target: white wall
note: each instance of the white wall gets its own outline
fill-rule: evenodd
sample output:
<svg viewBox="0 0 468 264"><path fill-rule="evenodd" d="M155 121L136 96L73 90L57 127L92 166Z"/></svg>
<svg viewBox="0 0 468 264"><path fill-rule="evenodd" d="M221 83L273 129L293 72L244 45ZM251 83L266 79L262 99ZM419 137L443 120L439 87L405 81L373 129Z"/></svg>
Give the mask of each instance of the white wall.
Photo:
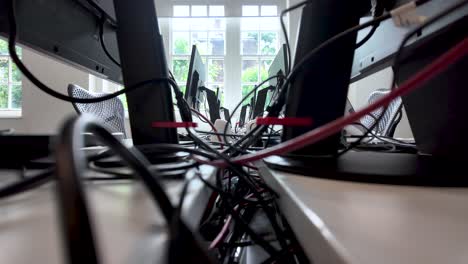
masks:
<svg viewBox="0 0 468 264"><path fill-rule="evenodd" d="M33 134L49 134L57 132L65 118L76 113L71 104L54 98L46 94L41 91L25 78L23 76L23 100L22 117L15 119L4 119L0 118L0 128L14 128L18 133ZM25 64L40 80L49 86L62 93L67 93L67 87L69 83L74 83L87 89L89 80L88 74L82 71L24 48L22 57Z"/></svg>

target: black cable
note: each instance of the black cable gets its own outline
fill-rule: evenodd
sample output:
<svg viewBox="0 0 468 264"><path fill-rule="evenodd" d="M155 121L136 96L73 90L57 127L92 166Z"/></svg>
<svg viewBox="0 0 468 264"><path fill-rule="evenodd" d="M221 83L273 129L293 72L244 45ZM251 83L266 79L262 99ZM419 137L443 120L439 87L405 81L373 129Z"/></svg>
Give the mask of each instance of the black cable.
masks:
<svg viewBox="0 0 468 264"><path fill-rule="evenodd" d="M15 182L0 189L0 199L2 199L15 195L25 192L32 189L43 185L48 182L52 180L52 176L54 171L53 169L47 169L36 174L25 178L20 181Z"/></svg>
<svg viewBox="0 0 468 264"><path fill-rule="evenodd" d="M375 145L371 143L370 143L373 139L377 139L383 142L384 142L398 146L409 148L416 148L416 145L414 144L409 143L392 138L378 135L371 131L371 132L368 133L372 136L369 141L368 143L363 143L366 144ZM353 123L353 125L357 125L365 128L367 127L362 124L358 123ZM360 138L362 136L357 136L357 138Z"/></svg>
<svg viewBox="0 0 468 264"><path fill-rule="evenodd" d="M357 49L359 48L369 41L372 37L376 31L380 24L375 24L377 25L373 25L371 29L367 35L359 42L356 45L355 49Z"/></svg>
<svg viewBox="0 0 468 264"><path fill-rule="evenodd" d="M71 263L97 263L96 252L94 246L94 241L87 211L86 204L79 178L86 166L85 160L82 157L80 150L84 145L84 141L81 135L84 132L91 132L97 136L102 142L106 144L126 162L135 171L135 175L141 179L151 195L155 203L161 210L163 216L168 224L172 223L175 210L164 189L160 184L158 178L156 171L151 172L147 169L150 164L143 155L134 148L128 149L123 144L104 128L96 123L89 117L84 115L77 118L73 118L67 121L64 127L57 149L57 176L58 182L57 186L62 210L62 215ZM190 245L198 249L188 248L193 253L201 260L205 262L211 262L191 237L183 242L192 241ZM181 230L184 230L183 234L187 235L188 229L182 221L179 222Z"/></svg>
<svg viewBox="0 0 468 264"><path fill-rule="evenodd" d="M224 135L223 133L219 133L208 131L195 130L195 132L199 133L199 134L216 135ZM234 134L226 134L226 136L231 137L242 137L242 135Z"/></svg>
<svg viewBox="0 0 468 264"><path fill-rule="evenodd" d="M116 65L121 68L121 64L111 55L107 48L105 44L104 35L104 27L107 20L106 19L103 14L100 20L99 31L99 37L101 46L103 50L109 59Z"/></svg>
<svg viewBox="0 0 468 264"><path fill-rule="evenodd" d="M84 147L84 140L80 137L76 137L85 131L83 122L79 122L77 127L74 120L69 119L66 123L58 140L56 150L56 180L57 178L56 189L60 221L62 228L62 233L66 251L68 256L68 262L72 264L79 263L87 263L96 264L100 262L97 249L95 245L96 243L89 214L86 198L80 178L86 167L85 159L81 158L82 153L79 148Z"/></svg>
<svg viewBox="0 0 468 264"><path fill-rule="evenodd" d="M242 227L255 243L261 247L268 253L272 256L275 256L277 253L276 249L272 246L258 234L250 228L249 224L244 221L241 217L234 209L234 207L227 198L223 195L224 191L219 192L220 190L216 187L204 179L201 174L197 173L197 177L207 186L218 193L225 203L227 204L228 210L231 215Z"/></svg>
<svg viewBox="0 0 468 264"><path fill-rule="evenodd" d="M288 75L290 73L292 65L292 54L288 35L286 27L284 21L284 16L288 13L305 5L310 2L312 1L310 0L305 0L283 10L280 15L280 22L282 30L285 40L287 49L288 59L286 73L284 74Z"/></svg>
<svg viewBox="0 0 468 264"><path fill-rule="evenodd" d="M240 107L245 100L246 100L253 94L263 85L269 81L275 78L282 78L282 76L276 75L268 78L257 85L238 103L228 118L227 123L224 129L223 134L223 139L225 143L228 147L228 149L233 148L235 148L229 141L227 138L227 129L230 124L231 126L231 120L235 113Z"/></svg>
<svg viewBox="0 0 468 264"><path fill-rule="evenodd" d="M214 153L222 159L227 162L231 170L232 170L237 174L239 178L243 180L249 187L260 203L266 208L267 205L264 200L261 194L257 191L255 182L251 180L248 174L243 169L238 167L238 165L232 163L228 157L221 153L213 149L210 145L206 143L191 132L189 128L186 128L188 134L191 136L195 143L196 143L208 150ZM259 243L266 252L270 254L276 254L276 250L271 246L267 243L259 242ZM265 208L265 211L269 217L269 219L275 227L274 223L277 220L270 216ZM272 192L272 191L269 187L265 185L264 188Z"/></svg>

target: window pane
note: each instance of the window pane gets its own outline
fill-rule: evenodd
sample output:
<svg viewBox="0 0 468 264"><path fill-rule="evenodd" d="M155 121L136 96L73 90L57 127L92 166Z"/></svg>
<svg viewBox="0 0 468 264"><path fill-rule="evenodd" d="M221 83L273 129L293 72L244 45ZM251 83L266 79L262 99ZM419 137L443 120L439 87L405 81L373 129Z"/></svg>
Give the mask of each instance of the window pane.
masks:
<svg viewBox="0 0 468 264"><path fill-rule="evenodd" d="M261 30L276 31L280 29L279 19L276 17L260 17L259 20L259 29Z"/></svg>
<svg viewBox="0 0 468 264"><path fill-rule="evenodd" d="M245 55L256 55L258 52L258 33L256 32L242 32L241 37L242 43L242 54Z"/></svg>
<svg viewBox="0 0 468 264"><path fill-rule="evenodd" d="M209 16L223 16L225 15L224 6L220 5L210 5L209 8Z"/></svg>
<svg viewBox="0 0 468 264"><path fill-rule="evenodd" d="M262 60L260 66L260 81L266 80L269 76L268 75L268 71L270 66L272 62L272 60L270 59L266 60Z"/></svg>
<svg viewBox="0 0 468 264"><path fill-rule="evenodd" d="M8 43L5 41L1 39L0 40L0 54L8 54Z"/></svg>
<svg viewBox="0 0 468 264"><path fill-rule="evenodd" d="M208 30L209 26L209 19L207 18L191 18L188 22L190 25L191 30Z"/></svg>
<svg viewBox="0 0 468 264"><path fill-rule="evenodd" d="M192 45L196 45L199 53L202 55L206 55L208 50L207 46L208 44L207 42L208 36L207 32L193 32L192 35Z"/></svg>
<svg viewBox="0 0 468 264"><path fill-rule="evenodd" d="M9 60L8 58L0 58L0 84L4 84L8 83L9 79L9 70L8 66Z"/></svg>
<svg viewBox="0 0 468 264"><path fill-rule="evenodd" d="M22 101L22 92L21 85L13 85L12 90L12 108L15 109L21 109Z"/></svg>
<svg viewBox="0 0 468 264"><path fill-rule="evenodd" d="M179 88L181 92L185 94L186 89L186 85L179 85Z"/></svg>
<svg viewBox="0 0 468 264"><path fill-rule="evenodd" d="M209 60L208 69L208 81L211 82L224 82L224 60L220 59L211 59Z"/></svg>
<svg viewBox="0 0 468 264"><path fill-rule="evenodd" d="M259 16L259 7L256 5L243 5L242 8L242 16Z"/></svg>
<svg viewBox="0 0 468 264"><path fill-rule="evenodd" d="M261 16L277 16L277 6L273 5L264 5L266 6L261 6Z"/></svg>
<svg viewBox="0 0 468 264"><path fill-rule="evenodd" d="M17 83L21 82L22 81L21 74L20 70L17 68L16 64L12 63L12 82Z"/></svg>
<svg viewBox="0 0 468 264"><path fill-rule="evenodd" d="M173 54L182 55L188 55L191 49L190 50L189 37L189 33L187 32L174 32L173 35Z"/></svg>
<svg viewBox="0 0 468 264"><path fill-rule="evenodd" d="M208 88L216 92L218 87L219 89L219 94L218 98L220 99L221 105L222 107L224 104L224 86L221 84L210 84L209 86L208 84ZM221 117L223 117L223 114L221 114Z"/></svg>
<svg viewBox="0 0 468 264"><path fill-rule="evenodd" d="M190 7L187 5L177 5L173 6L173 16L177 17L184 16L190 16Z"/></svg>
<svg viewBox="0 0 468 264"><path fill-rule="evenodd" d="M174 59L173 62L173 73L175 78L177 82L183 82L183 83L187 81L188 72L189 68L189 60L187 59Z"/></svg>
<svg viewBox="0 0 468 264"><path fill-rule="evenodd" d="M252 85L245 85L243 86L242 87L242 98L245 98L249 92L251 92L254 88L256 86ZM250 99L252 98L253 94L250 97L245 100L244 100L242 104L245 105L250 104Z"/></svg>
<svg viewBox="0 0 468 264"><path fill-rule="evenodd" d="M225 53L225 36L224 32L210 32L209 35L209 54L214 55L224 55Z"/></svg>
<svg viewBox="0 0 468 264"><path fill-rule="evenodd" d="M258 61L256 60L243 60L242 63L242 82L246 83L251 82L258 82Z"/></svg>
<svg viewBox="0 0 468 264"><path fill-rule="evenodd" d="M208 22L209 26L210 29L217 30L225 30L226 26L225 19L223 18L210 18Z"/></svg>
<svg viewBox="0 0 468 264"><path fill-rule="evenodd" d="M263 55L275 55L276 53L277 45L278 41L278 37L276 32L262 32L261 35L260 47L262 56Z"/></svg>
<svg viewBox="0 0 468 264"><path fill-rule="evenodd" d="M178 31L188 31L190 28L190 18L173 18L172 21L172 26L173 30Z"/></svg>
<svg viewBox="0 0 468 264"><path fill-rule="evenodd" d="M5 109L8 108L8 85L0 85L0 107L1 109Z"/></svg>
<svg viewBox="0 0 468 264"><path fill-rule="evenodd" d="M191 15L194 16L207 16L207 6L205 5L193 5L192 7L192 11Z"/></svg>
<svg viewBox="0 0 468 264"><path fill-rule="evenodd" d="M246 18L241 18L241 31L245 31L258 30L259 28L259 18L257 17L250 17Z"/></svg>

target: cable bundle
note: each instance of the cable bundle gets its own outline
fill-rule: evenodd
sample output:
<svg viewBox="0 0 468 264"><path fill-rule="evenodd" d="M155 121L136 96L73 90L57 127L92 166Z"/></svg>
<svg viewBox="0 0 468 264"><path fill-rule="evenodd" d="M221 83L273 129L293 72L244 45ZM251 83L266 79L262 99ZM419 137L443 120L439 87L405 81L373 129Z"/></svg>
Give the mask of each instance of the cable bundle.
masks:
<svg viewBox="0 0 468 264"><path fill-rule="evenodd" d="M211 243L208 249L216 253L219 261L234 263L239 260L238 252L252 245L257 245L269 255L267 263L279 262L287 259L293 263L302 263L304 259L298 246L282 218L275 201L277 195L265 183L259 175L253 163L265 157L287 153L307 145L315 143L340 131L343 127L356 121L375 110L386 106L395 98L416 89L464 56L468 53L468 39L465 39L431 64L380 100L357 112L334 121L298 137L267 149L252 153L252 146L270 129L269 138L275 131L267 125L259 125L234 143L229 142L226 130L220 133L214 129L215 136L223 136L226 148L219 151L199 137L191 128L186 128L188 134L198 148L192 149L177 145L165 144L142 146L140 148L146 155L154 151L182 151L190 154L195 165L189 169L198 179L206 184L214 192L201 223L201 234ZM104 129L86 117L67 121L62 132L57 148L57 166L56 170L57 190L61 202L62 222L71 260L83 263L99 263L99 257L94 245L94 239L80 178L86 166L86 161L81 152L82 142L81 133L87 131L94 132L110 149L95 160L108 155L118 154L147 188L157 206L161 208L164 218L169 225L173 239L170 251L171 260L177 263L196 260L177 257L196 256L200 263L210 261L205 251L196 238L180 218L180 212L188 183L184 187L182 198L177 208L171 204L159 182L158 170L150 170L151 165L143 154L132 148L128 149L121 144ZM329 39L310 52L291 69L291 53L283 20L286 13L305 5L310 1L304 1L283 11L281 15L281 24L285 35L288 48L288 68L286 77L273 76L256 86L236 107L227 121L231 123L232 117L245 100L271 79L280 78L283 82L278 89L278 97L268 106L267 117L278 117L285 103L285 97L291 84L298 75L302 73L304 65L323 50L336 41L365 28L372 27L368 35L357 45L358 47L368 40L382 21L391 18L391 13L382 14L367 22L349 29ZM173 79L160 79L150 80L101 98L90 100L69 97L56 92L39 81L22 63L16 53L16 26L13 0L9 9L10 27L9 49L13 60L24 75L41 90L61 100L82 103L92 103L108 99L155 82L168 81L175 90L178 108L184 121L191 121L191 110ZM394 61L395 76L398 74L400 55L409 39L422 29L428 26L468 3L464 0L445 10L409 32L401 44ZM50 170L18 185L0 191L1 198L33 187L52 177ZM271 233L261 234L252 228L250 222L259 214L264 215L271 227ZM205 163L218 167L215 184L205 180L196 167ZM107 18L99 16L101 45L111 60L118 65L117 61L107 51L103 38L103 29ZM342 155L359 145L373 131L371 126L364 135L338 154ZM78 233L70 224L74 221L78 221L80 228ZM182 255L172 250L177 247L186 249ZM427 1L415 1L416 6ZM393 144L400 143L391 139L387 139ZM201 113L196 114L205 119Z"/></svg>

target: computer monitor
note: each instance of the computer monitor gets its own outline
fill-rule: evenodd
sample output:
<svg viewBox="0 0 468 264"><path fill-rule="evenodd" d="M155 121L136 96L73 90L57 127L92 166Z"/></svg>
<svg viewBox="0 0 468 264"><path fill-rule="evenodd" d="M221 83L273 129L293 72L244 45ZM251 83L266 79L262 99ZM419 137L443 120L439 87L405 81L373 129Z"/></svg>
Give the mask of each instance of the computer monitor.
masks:
<svg viewBox="0 0 468 264"><path fill-rule="evenodd" d="M381 22L379 26L371 38L363 45L355 51L351 76L351 82L357 81L392 65L393 61L394 55L405 35L409 32L411 28L395 26L394 22L391 19ZM411 52L411 46L416 46L425 41L430 35L467 14L468 5L427 27L416 36L409 40L405 48L405 53ZM430 17L436 14L442 10L460 1L458 0L431 0L417 8L417 14L426 17ZM358 41L368 34L370 28L359 31L358 36ZM363 23L371 18L368 17L360 19ZM399 1L398 5L402 4L410 1L406 0L404 1Z"/></svg>
<svg viewBox="0 0 468 264"><path fill-rule="evenodd" d="M223 112L223 116L225 121L229 120L230 114L230 113L229 109L222 107L221 108Z"/></svg>
<svg viewBox="0 0 468 264"><path fill-rule="evenodd" d="M282 140L284 141L294 138L343 116L347 95L357 34L350 34L335 42L312 58L302 69L301 73L294 79L289 87L285 111L285 117L312 118L312 125L299 127L284 126ZM302 60L309 52L330 38L350 28L359 24L359 19L370 10L370 1L349 1L330 0L326 1L311 1L303 7L294 64ZM314 144L303 148L294 152L295 156L335 156L340 146L340 133Z"/></svg>
<svg viewBox="0 0 468 264"><path fill-rule="evenodd" d="M267 97L270 92L276 88L272 86L271 86L263 89L262 89L257 93L256 100L253 112L253 119L257 118L258 117L262 117L265 110L265 108Z"/></svg>
<svg viewBox="0 0 468 264"><path fill-rule="evenodd" d="M202 59L197 49L196 45L193 45L191 55L187 80L185 95L184 95L186 100L190 106L196 109L199 109L199 104L198 100L199 94L199 88L203 86L205 82L206 76L206 69Z"/></svg>
<svg viewBox="0 0 468 264"><path fill-rule="evenodd" d="M161 78L168 78L168 70L162 37L159 28L154 0L140 0L137 4L132 1L122 0L107 0L93 1L94 7L86 0L58 0L54 1L32 0L16 0L16 17L18 28L18 43L101 77L123 84L126 88L145 81ZM136 89L126 95L127 99L132 136L134 145L141 145L159 143L178 143L177 129L173 128L156 128L152 126L153 122L175 122L172 100L171 89L167 82L154 82L140 89ZM111 21L105 24L104 31L105 45L113 57L120 62L122 70L107 57L100 44L99 27L101 12ZM4 37L9 37L8 22L8 1L0 1L0 32ZM118 21L117 27L114 21Z"/></svg>
<svg viewBox="0 0 468 264"><path fill-rule="evenodd" d="M246 120L246 117L248 105L243 105L241 109L241 111L239 119L239 127L243 128Z"/></svg>
<svg viewBox="0 0 468 264"><path fill-rule="evenodd" d="M208 103L210 118L211 122L214 123L219 119L221 118L220 113L220 106L219 93L219 89L218 87L216 92L210 89L206 88L202 89L206 95L206 99Z"/></svg>
<svg viewBox="0 0 468 264"><path fill-rule="evenodd" d="M65 62L95 75L121 84L123 83L122 70L107 57L101 46L98 38L97 13L93 13L86 0L62 0L58 1L22 0L16 0L16 19L18 27L18 44L40 52L55 59ZM120 61L115 29L112 25L106 24L104 37L107 48L116 60ZM0 34L7 39L9 35L8 10L8 1L0 1ZM115 19L115 14L112 0L100 1L102 5L109 6L104 10L111 10Z"/></svg>
<svg viewBox="0 0 468 264"><path fill-rule="evenodd" d="M288 69L287 48L286 44L283 44L269 67L268 74L269 77L276 76L274 75L286 76L286 69ZM268 82L272 86L277 86L277 79L273 79Z"/></svg>
<svg viewBox="0 0 468 264"><path fill-rule="evenodd" d="M468 66L468 57L463 57L417 89L402 98L415 137L418 153L410 152L406 153L365 151L348 151L345 155L323 156L314 155L317 152L304 152L313 155L293 156L273 157L266 160L268 166L290 172L319 177L353 181L405 185L430 186L468 186L465 164L468 159L466 152L468 145L464 132L468 130L466 100L468 93L465 85L468 81L466 70ZM464 6L433 25L423 29L417 37L413 38L405 48L399 61L399 74L396 79L397 84L404 82L465 38L468 21L468 7ZM373 37L356 52L353 72L358 72L360 76L354 75L353 80L361 78L388 66L403 38L406 30L394 27L391 20L386 23L382 23ZM461 1L455 0L432 0L415 10L421 15L431 16ZM294 89L289 91L297 94L298 90ZM324 67L323 63L319 63L320 67ZM334 46L333 51L339 50Z"/></svg>

